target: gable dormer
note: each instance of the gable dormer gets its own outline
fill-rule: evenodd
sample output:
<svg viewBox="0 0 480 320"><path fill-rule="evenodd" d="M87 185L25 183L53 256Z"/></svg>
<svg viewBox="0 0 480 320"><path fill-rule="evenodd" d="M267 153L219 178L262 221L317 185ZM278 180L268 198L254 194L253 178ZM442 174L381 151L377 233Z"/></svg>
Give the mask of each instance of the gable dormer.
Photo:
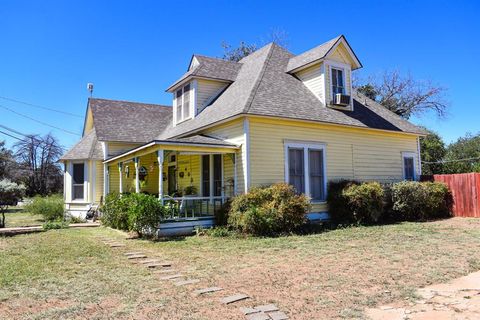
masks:
<svg viewBox="0 0 480 320"><path fill-rule="evenodd" d="M213 102L235 79L241 64L236 62L228 61L216 58L207 57L199 55L193 55L187 71L183 76L167 89L167 92L173 93L173 125L175 126L180 123L194 118Z"/></svg>
<svg viewBox="0 0 480 320"><path fill-rule="evenodd" d="M343 35L301 54L291 58L287 67L287 72L294 75L303 82L306 87L321 101L324 106L344 110L353 110L352 89L352 71L361 68L361 64Z"/></svg>

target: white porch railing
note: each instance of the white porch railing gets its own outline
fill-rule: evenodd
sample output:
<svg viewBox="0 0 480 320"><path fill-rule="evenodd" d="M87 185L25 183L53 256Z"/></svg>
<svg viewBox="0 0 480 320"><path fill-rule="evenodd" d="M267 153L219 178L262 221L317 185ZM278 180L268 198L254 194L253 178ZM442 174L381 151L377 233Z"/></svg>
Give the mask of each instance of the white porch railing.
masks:
<svg viewBox="0 0 480 320"><path fill-rule="evenodd" d="M167 208L167 214L164 220L169 220L188 219L204 217L213 217L217 211L222 209L223 204L226 202L227 198L223 196L205 197L189 196L177 197L163 196L163 203Z"/></svg>

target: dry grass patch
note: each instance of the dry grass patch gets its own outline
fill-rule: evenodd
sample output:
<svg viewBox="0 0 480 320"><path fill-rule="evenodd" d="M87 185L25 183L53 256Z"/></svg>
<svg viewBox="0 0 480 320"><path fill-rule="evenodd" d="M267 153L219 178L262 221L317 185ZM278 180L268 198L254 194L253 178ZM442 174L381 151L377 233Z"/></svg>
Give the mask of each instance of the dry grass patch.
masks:
<svg viewBox="0 0 480 320"><path fill-rule="evenodd" d="M219 295L238 292L250 294L255 302L244 302L245 305L273 302L294 319L321 318L362 318L364 308L401 299L410 299L415 288L447 280L480 269L480 220L456 219L427 223L405 223L396 225L348 228L314 235L271 238L226 238L194 237L157 242L142 240L128 240L126 249L110 249L92 236L101 234L120 239L120 233L103 228L77 230L71 229L0 239L0 318L11 318L12 306L27 302L33 307L18 311L18 318L101 318L114 317L119 319L138 318L181 319L243 319L235 306L223 306L216 300ZM175 267L192 278L203 279L198 287L217 286L225 288L225 292L195 299L190 288L179 288L160 280L144 268L128 263L120 252L143 250L151 257L160 257L173 262ZM51 303L53 308L44 308Z"/></svg>

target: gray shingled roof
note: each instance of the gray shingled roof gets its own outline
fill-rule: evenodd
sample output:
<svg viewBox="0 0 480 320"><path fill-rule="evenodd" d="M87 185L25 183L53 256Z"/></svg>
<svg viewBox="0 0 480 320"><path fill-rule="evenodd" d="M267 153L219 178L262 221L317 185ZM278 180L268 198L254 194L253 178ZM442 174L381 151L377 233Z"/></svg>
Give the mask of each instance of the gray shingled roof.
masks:
<svg viewBox="0 0 480 320"><path fill-rule="evenodd" d="M192 59L196 58L199 63L196 67L188 71L179 79L172 84L167 90L167 91L176 86L177 84L190 77L197 77L215 79L231 82L235 80L239 70L241 68L241 64L236 62L228 61L221 59L209 57L198 55L194 55Z"/></svg>
<svg viewBox="0 0 480 320"><path fill-rule="evenodd" d="M342 36L342 34L324 43L301 54L293 57L290 59L287 65L286 71L289 72L303 66L324 58L330 50Z"/></svg>
<svg viewBox="0 0 480 320"><path fill-rule="evenodd" d="M193 144L211 145L226 146L238 146L234 144L221 139L204 135L196 135L187 137L179 138L171 138L163 141L170 142L178 143Z"/></svg>
<svg viewBox="0 0 480 320"><path fill-rule="evenodd" d="M287 66L293 55L278 45L269 44L241 60L242 67L239 71L236 79L214 102L193 119L182 123L174 127L170 125L156 138L161 140L188 134L193 134L203 128L225 119L244 114L248 114L314 121L367 128L424 134L424 130L410 123L378 104L356 93L353 94L354 104L354 111L343 111L325 107L303 83L295 77L285 72Z"/></svg>
<svg viewBox="0 0 480 320"><path fill-rule="evenodd" d="M99 141L110 141L140 143L144 143L153 140L171 122L172 112L172 108L168 106L124 101L90 98L89 103L93 117L93 121L97 136Z"/></svg>
<svg viewBox="0 0 480 320"><path fill-rule="evenodd" d="M103 160L103 153L101 145L97 138L95 128L89 132L75 145L60 158L60 161L65 160L81 160L88 159Z"/></svg>

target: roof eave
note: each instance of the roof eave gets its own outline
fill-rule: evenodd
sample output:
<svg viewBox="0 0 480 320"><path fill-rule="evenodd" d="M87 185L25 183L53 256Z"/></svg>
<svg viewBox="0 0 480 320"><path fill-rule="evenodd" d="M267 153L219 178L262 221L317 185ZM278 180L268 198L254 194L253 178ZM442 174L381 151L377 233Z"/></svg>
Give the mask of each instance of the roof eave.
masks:
<svg viewBox="0 0 480 320"><path fill-rule="evenodd" d="M177 89L188 82L195 79L199 79L212 80L227 83L233 83L233 80L223 79L211 77L199 76L194 75L190 75L185 78L179 81L178 81L165 90L165 92L169 92L172 93Z"/></svg>

